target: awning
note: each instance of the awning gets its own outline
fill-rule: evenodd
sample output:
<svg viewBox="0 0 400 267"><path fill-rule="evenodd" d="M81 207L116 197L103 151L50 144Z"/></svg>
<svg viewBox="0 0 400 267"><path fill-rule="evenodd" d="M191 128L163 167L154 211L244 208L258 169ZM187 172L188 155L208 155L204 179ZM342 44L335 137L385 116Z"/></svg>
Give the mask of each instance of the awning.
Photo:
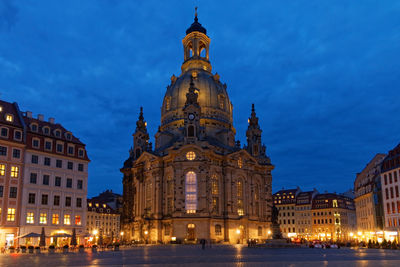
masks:
<svg viewBox="0 0 400 267"><path fill-rule="evenodd" d="M18 237L16 238L28 238L35 237L39 237L42 235L37 233L31 232L31 233L25 234Z"/></svg>
<svg viewBox="0 0 400 267"><path fill-rule="evenodd" d="M57 234L51 235L51 237L56 238L72 237L72 235L65 233L61 233Z"/></svg>

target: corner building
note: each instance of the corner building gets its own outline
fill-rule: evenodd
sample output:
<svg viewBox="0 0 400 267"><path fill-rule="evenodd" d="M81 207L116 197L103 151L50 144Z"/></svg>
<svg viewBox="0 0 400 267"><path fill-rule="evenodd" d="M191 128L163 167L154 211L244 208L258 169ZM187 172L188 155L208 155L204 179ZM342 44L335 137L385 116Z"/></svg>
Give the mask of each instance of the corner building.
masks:
<svg viewBox="0 0 400 267"><path fill-rule="evenodd" d="M207 35L206 29L199 23L196 14L194 23L189 27L183 40L184 60L181 68L182 72L178 77L173 75L164 97L161 109L161 123L155 136L155 148L152 147L142 109L133 136L133 147L121 170L123 174L123 202L122 227L125 241L137 241L153 243L184 242L196 242L200 239L206 239L215 242L238 243L250 239L266 239L271 219L272 196L271 191L271 172L274 167L266 155L266 149L261 140L261 131L253 105L246 134L248 143L243 147L235 139L232 112L233 107L228 96L226 84L222 83L218 74L213 74L209 56L210 39Z"/></svg>

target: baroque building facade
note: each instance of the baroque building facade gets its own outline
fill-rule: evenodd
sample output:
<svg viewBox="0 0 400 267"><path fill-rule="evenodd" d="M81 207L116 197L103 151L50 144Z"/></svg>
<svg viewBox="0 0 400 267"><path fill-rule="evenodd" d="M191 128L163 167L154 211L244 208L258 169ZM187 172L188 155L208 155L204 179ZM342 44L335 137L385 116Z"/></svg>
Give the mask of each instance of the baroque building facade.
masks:
<svg viewBox="0 0 400 267"><path fill-rule="evenodd" d="M123 198L122 229L125 242L137 241L153 243L186 242L196 242L202 238L215 242L239 243L249 239L266 239L271 219L272 196L271 187L273 166L261 141L261 131L253 105L246 134L247 143L243 148L235 138L235 129L233 125L232 106L227 91L227 86L220 81L220 75L212 73L212 66L209 60L210 39L207 35L206 29L199 23L196 14L194 23L189 27L183 40L184 60L181 68L182 72L178 77L173 75L164 97L161 109L161 123L155 136L155 148L150 142L146 123L141 109L133 139L133 147L121 171L123 175Z"/></svg>

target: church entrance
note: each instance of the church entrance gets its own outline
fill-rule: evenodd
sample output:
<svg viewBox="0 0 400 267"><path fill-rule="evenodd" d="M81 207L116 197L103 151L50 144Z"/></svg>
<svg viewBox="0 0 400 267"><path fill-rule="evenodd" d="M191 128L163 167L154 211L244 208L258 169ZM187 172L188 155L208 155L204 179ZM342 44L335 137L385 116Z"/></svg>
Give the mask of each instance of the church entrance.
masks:
<svg viewBox="0 0 400 267"><path fill-rule="evenodd" d="M187 240L190 241L195 241L196 237L195 228L195 224L188 224L187 229Z"/></svg>

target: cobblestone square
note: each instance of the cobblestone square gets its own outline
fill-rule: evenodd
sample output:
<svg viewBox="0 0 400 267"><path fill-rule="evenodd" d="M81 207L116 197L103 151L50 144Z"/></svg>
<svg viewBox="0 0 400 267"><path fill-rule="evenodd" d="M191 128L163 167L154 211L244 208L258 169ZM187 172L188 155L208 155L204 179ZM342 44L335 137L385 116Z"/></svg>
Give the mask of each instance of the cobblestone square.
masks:
<svg viewBox="0 0 400 267"><path fill-rule="evenodd" d="M400 251L396 250L361 249L317 249L301 248L281 249L249 248L241 245L233 246L215 246L202 250L200 246L192 246L178 245L176 246L150 246L144 247L124 248L119 251L103 251L95 253L88 251L84 253L75 252L66 254L59 253L53 254L42 253L41 255L29 254L9 254L0 256L0 266L122 266L211 266L347 266L400 266Z"/></svg>

